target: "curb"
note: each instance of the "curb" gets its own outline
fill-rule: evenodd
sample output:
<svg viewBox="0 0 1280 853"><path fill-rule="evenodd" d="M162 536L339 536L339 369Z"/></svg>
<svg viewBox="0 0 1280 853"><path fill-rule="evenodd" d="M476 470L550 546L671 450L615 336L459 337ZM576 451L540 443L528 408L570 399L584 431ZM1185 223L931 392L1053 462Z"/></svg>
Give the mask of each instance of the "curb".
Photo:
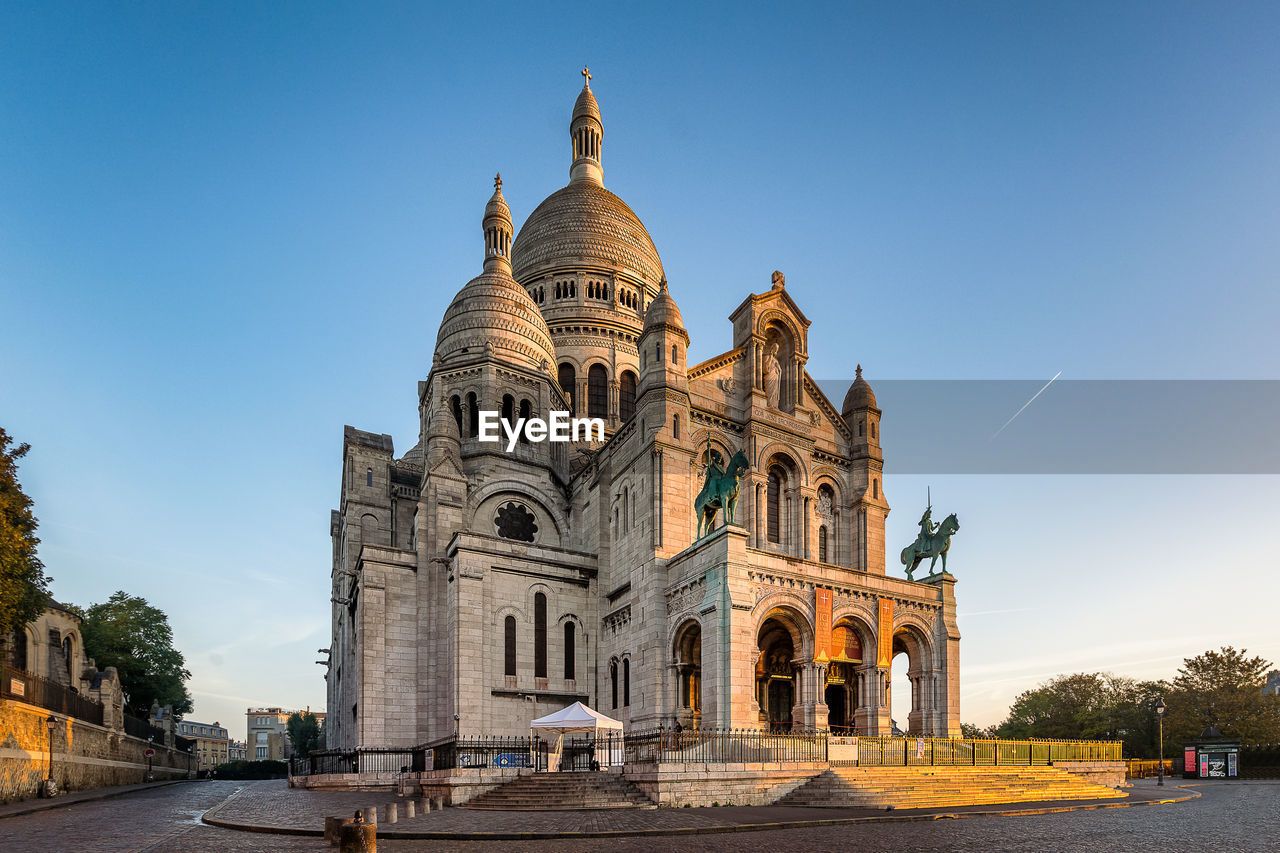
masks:
<svg viewBox="0 0 1280 853"><path fill-rule="evenodd" d="M129 786L126 790L119 790L96 794L92 794L93 789L71 792L76 798L67 800L66 795L49 799L33 799L26 807L0 814L0 820L57 808L72 807L79 804L118 797L152 789L202 780L188 779L177 779Z"/></svg>
<svg viewBox="0 0 1280 853"><path fill-rule="evenodd" d="M1190 791L1183 796L1135 802L1087 802L1076 805L1015 809L1002 809L967 812L930 812L921 814L877 815L860 817L683 827L625 830L577 831L527 831L471 832L385 829L378 832L379 839L394 840L472 840L481 841L579 839L699 835L864 824L907 822L985 817L1024 816L1068 812L1174 804L1201 798L1200 792ZM201 822L217 827L248 832L296 836L323 837L323 830L317 829L233 823L208 817L207 812Z"/></svg>

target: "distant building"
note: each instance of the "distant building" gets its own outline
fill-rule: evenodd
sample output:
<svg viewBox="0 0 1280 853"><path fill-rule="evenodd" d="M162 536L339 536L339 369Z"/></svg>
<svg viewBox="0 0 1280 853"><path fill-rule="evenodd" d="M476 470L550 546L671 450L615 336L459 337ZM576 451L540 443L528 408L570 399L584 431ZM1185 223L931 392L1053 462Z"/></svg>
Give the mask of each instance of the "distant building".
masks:
<svg viewBox="0 0 1280 853"><path fill-rule="evenodd" d="M247 760L247 748L244 742L230 741L228 748L228 761L243 761Z"/></svg>
<svg viewBox="0 0 1280 853"><path fill-rule="evenodd" d="M249 760L283 760L292 757L292 747L287 735L287 720L294 711L276 707L247 709L247 735L246 746ZM323 728L326 712L316 712L308 710Z"/></svg>
<svg viewBox="0 0 1280 853"><path fill-rule="evenodd" d="M1266 683L1263 689L1263 694L1276 695L1280 695L1280 670L1273 670L1268 673Z"/></svg>
<svg viewBox="0 0 1280 853"><path fill-rule="evenodd" d="M229 755L230 740L228 730L217 722L211 724L184 720L177 723L177 734L182 737L195 740L194 752L198 759L197 771L204 772L230 760Z"/></svg>

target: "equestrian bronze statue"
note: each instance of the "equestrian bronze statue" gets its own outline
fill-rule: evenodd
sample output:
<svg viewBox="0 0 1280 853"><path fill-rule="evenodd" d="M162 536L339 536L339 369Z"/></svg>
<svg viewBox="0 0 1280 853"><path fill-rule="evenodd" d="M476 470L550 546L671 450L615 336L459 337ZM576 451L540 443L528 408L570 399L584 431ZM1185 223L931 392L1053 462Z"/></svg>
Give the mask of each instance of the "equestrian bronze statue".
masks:
<svg viewBox="0 0 1280 853"><path fill-rule="evenodd" d="M901 551L901 563L907 567L907 580L914 580L913 573L924 558L931 558L929 577L933 576L935 564L940 556L942 560L942 573L946 574L946 563L951 535L959 530L958 520L954 513L948 516L939 524L934 524L931 520L931 505L926 510L919 523L920 531L915 541Z"/></svg>
<svg viewBox="0 0 1280 853"><path fill-rule="evenodd" d="M739 480L750 467L745 455L741 450L734 454L726 468L721 467L721 455L716 451L711 449L703 486L695 501L695 510L698 531L696 539L708 533L715 529L713 525L718 510L724 509L724 524L734 524L736 506L739 496Z"/></svg>

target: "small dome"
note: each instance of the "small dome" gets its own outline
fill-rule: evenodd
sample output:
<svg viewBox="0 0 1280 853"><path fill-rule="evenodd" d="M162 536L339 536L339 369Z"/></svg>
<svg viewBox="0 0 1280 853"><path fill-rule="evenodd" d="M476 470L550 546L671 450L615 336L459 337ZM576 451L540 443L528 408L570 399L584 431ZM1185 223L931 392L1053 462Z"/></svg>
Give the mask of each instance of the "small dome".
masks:
<svg viewBox="0 0 1280 853"><path fill-rule="evenodd" d="M503 269L487 270L463 286L445 312L438 332L435 354L444 365L460 356L472 356L486 351L486 344L490 344L497 357L536 367L554 365L556 361L555 351L548 328L537 306L526 292Z"/></svg>
<svg viewBox="0 0 1280 853"><path fill-rule="evenodd" d="M854 411L865 409L878 408L876 398L870 386L862 376L862 369L859 363L856 370L856 377L845 397L842 408L842 414L846 415Z"/></svg>
<svg viewBox="0 0 1280 853"><path fill-rule="evenodd" d="M575 122L581 117L588 117L593 119L602 126L602 116L597 102L590 88L585 84L575 103L572 114L571 123Z"/></svg>
<svg viewBox="0 0 1280 853"><path fill-rule="evenodd" d="M518 280L528 281L544 273L565 267L578 268L593 266L627 272L652 286L664 278L662 265L657 249L643 224L625 202L599 184L577 181L557 191L543 201L530 215L521 228L512 246L511 256L514 275Z"/></svg>
<svg viewBox="0 0 1280 853"><path fill-rule="evenodd" d="M660 285L659 294L649 305L645 312L644 323L645 329L662 325L684 328L682 316L674 299L670 294L667 283L664 278Z"/></svg>

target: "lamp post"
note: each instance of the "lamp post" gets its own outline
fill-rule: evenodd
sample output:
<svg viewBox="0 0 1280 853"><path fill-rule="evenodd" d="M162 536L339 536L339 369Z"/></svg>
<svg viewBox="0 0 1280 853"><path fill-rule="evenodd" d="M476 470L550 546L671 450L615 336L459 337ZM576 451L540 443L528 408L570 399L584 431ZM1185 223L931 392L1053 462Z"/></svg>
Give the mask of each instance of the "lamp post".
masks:
<svg viewBox="0 0 1280 853"><path fill-rule="evenodd" d="M1166 707L1162 697L1158 697L1154 706L1154 709L1157 715L1159 732L1159 747L1158 786L1164 786L1163 765L1163 729L1162 725L1163 717Z"/></svg>
<svg viewBox="0 0 1280 853"><path fill-rule="evenodd" d="M46 796L53 796L54 791L52 773L53 751L53 734L58 721L56 717L51 714L45 721L49 732L49 759L47 775L45 786Z"/></svg>

